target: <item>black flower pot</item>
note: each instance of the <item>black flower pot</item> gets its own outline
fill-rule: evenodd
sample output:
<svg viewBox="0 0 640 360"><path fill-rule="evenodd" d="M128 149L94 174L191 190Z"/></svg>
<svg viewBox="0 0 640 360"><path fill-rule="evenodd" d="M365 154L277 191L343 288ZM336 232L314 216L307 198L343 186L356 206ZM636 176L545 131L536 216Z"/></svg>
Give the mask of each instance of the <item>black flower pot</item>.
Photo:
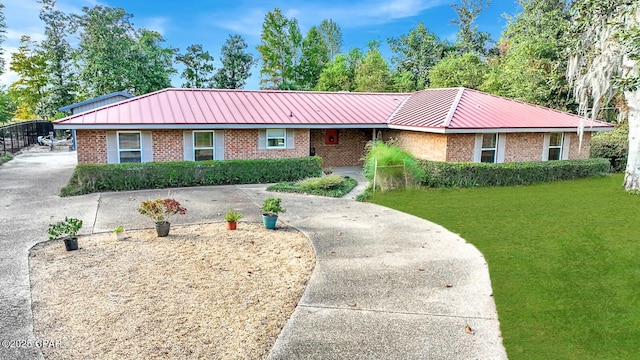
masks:
<svg viewBox="0 0 640 360"><path fill-rule="evenodd" d="M164 222L160 223L156 223L156 229L158 238L159 237L164 237L168 236L170 228L170 223L168 222Z"/></svg>
<svg viewBox="0 0 640 360"><path fill-rule="evenodd" d="M65 245L66 250L69 251L77 250L78 248L78 241L77 237L73 237L75 238L66 238L63 240Z"/></svg>

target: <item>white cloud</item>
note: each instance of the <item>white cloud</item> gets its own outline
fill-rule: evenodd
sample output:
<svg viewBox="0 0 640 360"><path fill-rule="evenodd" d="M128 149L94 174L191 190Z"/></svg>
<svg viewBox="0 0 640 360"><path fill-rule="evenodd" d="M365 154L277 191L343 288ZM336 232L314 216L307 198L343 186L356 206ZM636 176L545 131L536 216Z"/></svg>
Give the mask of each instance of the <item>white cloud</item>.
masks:
<svg viewBox="0 0 640 360"><path fill-rule="evenodd" d="M152 17L150 18L138 18L142 21L136 23L135 26L137 27L155 31L163 35L165 34L167 26L170 22L168 18L164 17Z"/></svg>

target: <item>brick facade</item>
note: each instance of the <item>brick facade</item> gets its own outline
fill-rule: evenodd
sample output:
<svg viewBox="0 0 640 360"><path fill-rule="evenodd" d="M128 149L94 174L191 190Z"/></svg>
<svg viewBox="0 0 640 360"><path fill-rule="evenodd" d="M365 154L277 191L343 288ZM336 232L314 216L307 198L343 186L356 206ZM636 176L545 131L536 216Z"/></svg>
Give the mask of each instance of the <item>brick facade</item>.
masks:
<svg viewBox="0 0 640 360"><path fill-rule="evenodd" d="M225 148L225 159L253 159L260 158L264 159L293 158L304 157L309 156L310 140L309 129L295 129L294 142L294 149L259 149L258 142L259 130L255 129L235 129L233 130L224 130Z"/></svg>
<svg viewBox="0 0 640 360"><path fill-rule="evenodd" d="M373 137L372 129L338 129L338 144L329 145L325 143L325 129L295 129L294 149L259 149L258 142L259 131L255 129L224 130L225 148L225 159L280 158L292 158L309 156L311 146L315 148L316 154L324 158L324 166L333 167L361 165L366 143ZM396 139L400 142L401 146L418 158L438 161L465 162L474 161L475 134L439 134L397 130L382 130L383 140ZM537 161L541 159L545 133L507 133L506 138L504 162L523 161ZM76 135L78 164L94 163L99 164L107 163L107 151L106 130L77 130ZM161 130L152 130L154 161L182 161L184 156L183 130ZM591 133L585 131L581 148L577 133L564 133L570 140L569 159L589 159Z"/></svg>
<svg viewBox="0 0 640 360"><path fill-rule="evenodd" d="M358 166L363 164L362 157L364 156L366 143L373 137L373 130L369 129L337 129L337 144L325 144L325 134L327 130L323 129L314 129L310 131L310 147L314 148L317 155L323 158L323 166L328 167Z"/></svg>
<svg viewBox="0 0 640 360"><path fill-rule="evenodd" d="M81 164L103 164L107 163L106 130L76 130L77 163Z"/></svg>

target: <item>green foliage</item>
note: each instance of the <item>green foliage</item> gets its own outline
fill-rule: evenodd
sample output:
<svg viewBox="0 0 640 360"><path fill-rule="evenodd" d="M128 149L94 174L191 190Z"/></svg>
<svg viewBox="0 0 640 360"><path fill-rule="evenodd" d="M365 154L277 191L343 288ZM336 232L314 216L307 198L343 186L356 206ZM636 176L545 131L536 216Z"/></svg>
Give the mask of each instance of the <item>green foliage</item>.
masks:
<svg viewBox="0 0 640 360"><path fill-rule="evenodd" d="M293 181L321 174L322 160L319 156L293 159L271 159L210 161L188 162L159 162L119 164L86 164L77 166L67 186L61 190L61 196L66 196L84 194L96 192L195 186L260 183L270 183L284 181Z"/></svg>
<svg viewBox="0 0 640 360"><path fill-rule="evenodd" d="M296 18L289 19L284 16L279 8L275 8L274 10L267 13L264 19L261 37L261 44L256 47L261 55L262 66L260 71L261 77L260 83L263 88L277 88L282 84L288 81L295 83L296 81L295 70L297 66L302 39Z"/></svg>
<svg viewBox="0 0 640 360"><path fill-rule="evenodd" d="M117 234L121 234L120 233L124 232L124 227L121 225L118 226L111 231Z"/></svg>
<svg viewBox="0 0 640 360"><path fill-rule="evenodd" d="M377 160L378 167L393 166L399 166L404 165L412 176L419 179L423 177L423 171L412 154L407 151L403 150L396 144L392 141L387 143L380 141L370 142L369 141L366 146L367 151L364 157L364 165L363 172L366 178L373 180L375 173L375 165Z"/></svg>
<svg viewBox="0 0 640 360"><path fill-rule="evenodd" d="M222 89L242 89L245 85L247 80L251 75L251 68L255 62L253 54L246 52L247 45L242 36L236 34L230 36L222 47L220 61L223 65L215 74L213 80L215 88Z"/></svg>
<svg viewBox="0 0 640 360"><path fill-rule="evenodd" d="M639 248L640 230L638 223L638 198L621 190L622 173L610 176L516 187L495 187L464 189L415 189L374 194L372 202L396 209L436 223L459 235L479 249L487 261L504 343L509 359L636 359L640 346L640 328L631 324L640 324L640 307L629 305L638 303Z"/></svg>
<svg viewBox="0 0 640 360"><path fill-rule="evenodd" d="M343 54L337 54L332 61L325 66L320 75L315 90L318 91L351 91L354 79L353 74L350 69L347 56Z"/></svg>
<svg viewBox="0 0 640 360"><path fill-rule="evenodd" d="M244 216L236 210L234 209L229 209L225 214L224 219L225 217L225 221L230 222L236 222L243 218Z"/></svg>
<svg viewBox="0 0 640 360"><path fill-rule="evenodd" d="M72 238L76 237L84 222L81 219L65 217L65 220L50 225L48 229L49 240L52 241L63 237Z"/></svg>
<svg viewBox="0 0 640 360"><path fill-rule="evenodd" d="M6 92L4 88L0 86L0 123L4 123L8 122L13 119L15 110L16 110L16 106L14 102L7 92Z"/></svg>
<svg viewBox="0 0 640 360"><path fill-rule="evenodd" d="M185 54L178 54L175 58L175 62L182 63L185 67L180 75L185 81L182 86L185 88L208 88L212 87L213 76L212 74L215 68L213 63L214 59L209 53L208 51L204 51L201 44L194 44L187 47Z"/></svg>
<svg viewBox="0 0 640 360"><path fill-rule="evenodd" d="M588 159L586 160L576 160L521 162L513 162L497 164L481 163L456 163L419 160L419 164L426 171L421 185L428 187L463 187L523 185L561 180L598 176L610 173L610 167L608 159Z"/></svg>
<svg viewBox="0 0 640 360"><path fill-rule="evenodd" d="M391 84L389 67L386 61L382 56L378 48L379 43L373 42L370 46L369 50L364 56L361 63L355 68L355 77L354 79L355 91L360 92L384 92L389 90Z"/></svg>
<svg viewBox="0 0 640 360"><path fill-rule="evenodd" d="M335 175L331 175L329 176L310 178L296 182L284 182L272 185L266 189L270 191L296 193L302 193L314 195L333 197L339 198L347 194L357 185L357 181L349 177L343 177Z"/></svg>
<svg viewBox="0 0 640 360"><path fill-rule="evenodd" d="M451 54L440 61L436 65L432 67L429 76L430 86L434 88L459 87L465 87L471 89L479 89L483 84L487 70L487 64L483 62L478 55L471 53L466 53L461 55L455 54Z"/></svg>
<svg viewBox="0 0 640 360"><path fill-rule="evenodd" d="M489 0L461 0L461 4L452 4L451 6L456 13L457 19L450 21L459 26L455 47L460 54L471 53L478 55L488 55L486 44L491 41L489 33L478 31L478 26L474 24L475 20L482 11L483 7L491 5Z"/></svg>
<svg viewBox="0 0 640 360"><path fill-rule="evenodd" d="M18 75L18 80L9 86L9 94L17 106L15 117L19 119L29 120L38 118L36 111L41 108L41 102L43 101L48 80L46 73L46 54L43 49L38 48L37 43L31 40L30 36L21 36L20 45L17 52L11 53L11 59L10 70L14 72Z"/></svg>
<svg viewBox="0 0 640 360"><path fill-rule="evenodd" d="M331 19L326 19L321 22L318 29L329 52L329 60L333 60L335 56L341 52L342 47L343 43L343 39L340 26Z"/></svg>
<svg viewBox="0 0 640 360"><path fill-rule="evenodd" d="M627 162L628 151L628 126L622 124L615 127L614 131L608 131L598 132L592 135L591 142L590 156L593 158L605 158L609 160L613 171L616 172L621 172L625 170Z"/></svg>
<svg viewBox="0 0 640 360"><path fill-rule="evenodd" d="M0 165L1 165L13 159L13 156L10 154L5 154L0 156Z"/></svg>
<svg viewBox="0 0 640 360"><path fill-rule="evenodd" d="M285 210L281 205L282 198L269 197L264 200L261 210L265 212L268 216L276 216L279 214L277 213L282 213L286 212L286 208Z"/></svg>
<svg viewBox="0 0 640 360"><path fill-rule="evenodd" d="M305 90L311 90L316 87L321 73L328 62L330 58L328 47L318 28L313 25L308 32L302 43L301 52L301 59L297 71L299 79L298 83L301 88Z"/></svg>

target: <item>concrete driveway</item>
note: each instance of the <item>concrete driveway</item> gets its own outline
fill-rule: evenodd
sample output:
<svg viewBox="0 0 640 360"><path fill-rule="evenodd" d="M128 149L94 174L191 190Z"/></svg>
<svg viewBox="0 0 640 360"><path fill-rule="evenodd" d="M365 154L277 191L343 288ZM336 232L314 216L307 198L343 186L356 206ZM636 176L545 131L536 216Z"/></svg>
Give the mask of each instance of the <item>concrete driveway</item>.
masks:
<svg viewBox="0 0 640 360"><path fill-rule="evenodd" d="M280 219L305 233L311 240L317 255L317 264L303 297L269 355L269 359L506 359L494 304L487 266L482 255L458 236L435 224L391 209L347 199L332 199L305 195L279 194L287 211ZM0 292L0 339L33 340L27 255L29 247L45 239L48 224L68 216L79 217L86 221L82 233L109 231L121 224L130 229L150 227L149 221L135 212L140 200L169 195L183 203L190 210L186 216L174 218L174 224L222 221L221 215L231 206L246 215L243 221L259 221L261 200L270 195L262 185L220 186L94 194L61 199L56 194L71 175L75 161L75 153L24 154L0 167L2 226L5 230L0 235L0 269L2 273ZM40 352L33 348L0 348L0 359L28 359L41 358Z"/></svg>

